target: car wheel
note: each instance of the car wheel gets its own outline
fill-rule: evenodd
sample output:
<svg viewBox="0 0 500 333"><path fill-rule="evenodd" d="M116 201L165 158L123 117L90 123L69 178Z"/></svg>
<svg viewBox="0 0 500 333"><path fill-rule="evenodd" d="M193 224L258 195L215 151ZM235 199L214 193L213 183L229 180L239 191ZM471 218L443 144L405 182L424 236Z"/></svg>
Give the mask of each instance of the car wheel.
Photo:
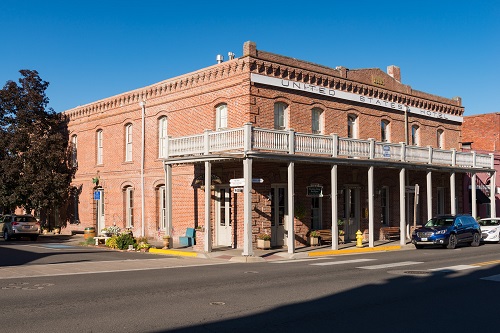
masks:
<svg viewBox="0 0 500 333"><path fill-rule="evenodd" d="M414 244L416 249L423 249L424 246L420 244Z"/></svg>
<svg viewBox="0 0 500 333"><path fill-rule="evenodd" d="M473 247L476 247L480 245L481 237L480 239L479 233L474 233L473 238L473 239L470 245Z"/></svg>
<svg viewBox="0 0 500 333"><path fill-rule="evenodd" d="M457 239L455 234L451 234L449 238L448 243L446 247L449 249L455 249L457 244Z"/></svg>
<svg viewBox="0 0 500 333"><path fill-rule="evenodd" d="M4 240L7 241L11 240L11 237L9 235L7 230L4 230L3 237L4 235Z"/></svg>

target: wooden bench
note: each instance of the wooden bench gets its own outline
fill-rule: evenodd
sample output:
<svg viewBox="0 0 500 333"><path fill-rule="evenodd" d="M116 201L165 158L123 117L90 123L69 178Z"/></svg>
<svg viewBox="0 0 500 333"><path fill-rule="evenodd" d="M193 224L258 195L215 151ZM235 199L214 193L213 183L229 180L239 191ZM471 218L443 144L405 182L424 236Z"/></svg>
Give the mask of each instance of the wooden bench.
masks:
<svg viewBox="0 0 500 333"><path fill-rule="evenodd" d="M319 234L319 244L321 245L322 241L331 243L332 241L332 230L330 229L319 229L321 230L316 230ZM344 243L343 236L341 236L339 235L338 239L339 243Z"/></svg>
<svg viewBox="0 0 500 333"><path fill-rule="evenodd" d="M384 239L389 240L393 238L400 238L400 227L383 227L380 229L382 233Z"/></svg>

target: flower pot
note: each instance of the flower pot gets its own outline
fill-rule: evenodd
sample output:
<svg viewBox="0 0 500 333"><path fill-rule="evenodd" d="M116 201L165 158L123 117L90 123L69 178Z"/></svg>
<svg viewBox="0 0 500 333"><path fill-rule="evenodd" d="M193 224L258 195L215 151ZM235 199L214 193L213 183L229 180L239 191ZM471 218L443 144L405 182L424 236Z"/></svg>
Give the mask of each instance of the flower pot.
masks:
<svg viewBox="0 0 500 333"><path fill-rule="evenodd" d="M163 238L163 245L164 245L163 249L167 249L171 248L171 238L169 237L167 238Z"/></svg>
<svg viewBox="0 0 500 333"><path fill-rule="evenodd" d="M319 244L319 238L317 237L309 237L309 242L311 246L318 246Z"/></svg>
<svg viewBox="0 0 500 333"><path fill-rule="evenodd" d="M269 249L271 248L271 244L270 240L257 239L257 248L262 249Z"/></svg>

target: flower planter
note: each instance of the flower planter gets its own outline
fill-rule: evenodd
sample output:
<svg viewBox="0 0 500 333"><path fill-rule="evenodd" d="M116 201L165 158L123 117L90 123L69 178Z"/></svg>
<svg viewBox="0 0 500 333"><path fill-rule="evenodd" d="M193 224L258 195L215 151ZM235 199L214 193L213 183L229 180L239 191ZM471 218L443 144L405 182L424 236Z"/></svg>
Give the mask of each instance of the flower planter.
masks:
<svg viewBox="0 0 500 333"><path fill-rule="evenodd" d="M257 248L262 249L269 249L271 248L271 244L270 240L257 239Z"/></svg>
<svg viewBox="0 0 500 333"><path fill-rule="evenodd" d="M164 245L163 249L170 249L172 244L171 243L171 237L164 237L163 240L163 247Z"/></svg>
<svg viewBox="0 0 500 333"><path fill-rule="evenodd" d="M312 246L318 246L319 244L319 238L317 237L309 237L309 244Z"/></svg>

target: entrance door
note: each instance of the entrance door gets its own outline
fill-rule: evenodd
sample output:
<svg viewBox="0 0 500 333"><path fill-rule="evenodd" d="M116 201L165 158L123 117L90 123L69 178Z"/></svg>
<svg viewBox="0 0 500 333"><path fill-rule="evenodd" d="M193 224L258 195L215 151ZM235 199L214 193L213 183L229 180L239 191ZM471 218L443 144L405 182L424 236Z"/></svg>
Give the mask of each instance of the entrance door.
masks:
<svg viewBox="0 0 500 333"><path fill-rule="evenodd" d="M312 197L311 200L311 220L312 230L316 230L323 229L322 216L322 198L320 197Z"/></svg>
<svg viewBox="0 0 500 333"><path fill-rule="evenodd" d="M271 246L282 246L286 243L285 234L286 224L287 214L286 216L287 208L287 191L285 185L272 185L271 194Z"/></svg>
<svg viewBox="0 0 500 333"><path fill-rule="evenodd" d="M231 210L231 187L218 187L216 193L216 245L221 246L232 246L231 235L232 231Z"/></svg>
<svg viewBox="0 0 500 333"><path fill-rule="evenodd" d="M345 200L345 208L347 224L347 230L344 231L349 240L356 239L356 233L360 228L360 188L356 187L346 186L344 198Z"/></svg>
<svg viewBox="0 0 500 333"><path fill-rule="evenodd" d="M104 195L104 190L101 188L99 188L95 191L98 192L98 198L96 201L96 205L97 221L96 220L97 229L96 231L98 235L102 229L105 228L105 224Z"/></svg>

